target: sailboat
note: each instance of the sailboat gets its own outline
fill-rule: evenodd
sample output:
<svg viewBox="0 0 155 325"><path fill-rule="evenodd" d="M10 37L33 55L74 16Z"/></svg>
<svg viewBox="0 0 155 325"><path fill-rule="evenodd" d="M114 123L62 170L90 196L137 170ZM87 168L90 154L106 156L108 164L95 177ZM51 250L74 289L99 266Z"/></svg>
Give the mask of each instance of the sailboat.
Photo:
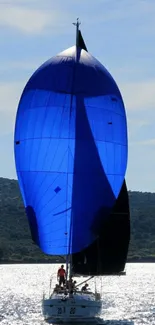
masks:
<svg viewBox="0 0 155 325"><path fill-rule="evenodd" d="M125 266L129 242L130 230L128 197L125 179L127 163L127 124L124 103L116 82L102 64L89 53L79 27L80 23L77 18L76 27L76 45L60 53L49 60L36 70L29 80L24 89L18 107L16 119L14 143L16 168L18 180L26 211L33 240L45 254L66 256L66 280L70 279L75 274L93 277L100 275L121 275ZM46 321L51 322L90 321L100 313L102 305L102 300L97 290L82 292L79 284L73 289L65 288L60 292L53 291L48 298L43 297L43 311Z"/></svg>
<svg viewBox="0 0 155 325"><path fill-rule="evenodd" d="M126 275L126 272L124 272L127 256L130 238L130 215L128 194L125 179L124 181L119 196L112 211L107 220L103 222L97 239L88 247L78 253L73 254L71 264L72 269L71 274L75 276L87 277L88 279L79 281L77 288L93 278L99 276L119 276ZM76 321L77 322L94 322L95 319L98 320L97 316L100 316L102 305L101 294L97 291L95 286L95 292L89 291L82 293L81 290L75 290L75 294L69 300L61 291L58 295L53 291L46 300L44 295L43 304L43 312L47 321L52 322L56 320L65 323Z"/></svg>

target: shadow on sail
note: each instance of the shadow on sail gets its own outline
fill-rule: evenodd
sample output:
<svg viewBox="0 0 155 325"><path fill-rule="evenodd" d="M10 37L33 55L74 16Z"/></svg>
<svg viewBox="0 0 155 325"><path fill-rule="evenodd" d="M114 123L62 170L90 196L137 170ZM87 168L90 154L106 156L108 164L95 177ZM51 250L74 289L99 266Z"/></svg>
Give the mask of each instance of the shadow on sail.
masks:
<svg viewBox="0 0 155 325"><path fill-rule="evenodd" d="M129 202L127 189L125 181L124 182L121 191L113 209L109 216L106 219L102 217L102 210L101 213L101 219L100 226L98 230L98 238L88 247L82 251L76 254L73 254L72 259L73 264L72 269L74 273L86 275L110 275L121 272L124 270L125 265L127 257L129 243L130 237L130 219Z"/></svg>

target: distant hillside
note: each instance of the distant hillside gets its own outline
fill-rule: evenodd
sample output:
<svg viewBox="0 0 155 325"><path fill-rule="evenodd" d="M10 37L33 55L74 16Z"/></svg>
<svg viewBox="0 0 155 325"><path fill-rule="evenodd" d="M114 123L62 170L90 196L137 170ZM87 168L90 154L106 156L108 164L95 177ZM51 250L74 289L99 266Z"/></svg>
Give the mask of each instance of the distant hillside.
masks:
<svg viewBox="0 0 155 325"><path fill-rule="evenodd" d="M8 179L0 178L0 259L1 263L30 262L47 262L54 261L60 257L54 258L44 255L32 242L28 224L20 194L17 181ZM133 261L144 260L148 261L155 260L155 193L146 193L129 191L131 215L131 240L128 258L129 261Z"/></svg>

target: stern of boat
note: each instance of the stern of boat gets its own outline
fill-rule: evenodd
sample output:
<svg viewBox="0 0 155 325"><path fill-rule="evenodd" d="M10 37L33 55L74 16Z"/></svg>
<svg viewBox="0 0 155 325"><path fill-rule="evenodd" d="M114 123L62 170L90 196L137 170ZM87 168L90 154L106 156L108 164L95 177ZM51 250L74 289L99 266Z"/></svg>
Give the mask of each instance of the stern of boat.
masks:
<svg viewBox="0 0 155 325"><path fill-rule="evenodd" d="M57 322L66 323L76 321L76 322L89 321L93 321L94 317L98 316L99 315L101 310L102 304L100 300L94 300L94 296L93 298L89 296L81 294L77 295L79 294L73 296L73 298L67 297L60 297L57 295L52 295L50 299L47 299L44 297L42 304L44 318L46 322L50 323Z"/></svg>

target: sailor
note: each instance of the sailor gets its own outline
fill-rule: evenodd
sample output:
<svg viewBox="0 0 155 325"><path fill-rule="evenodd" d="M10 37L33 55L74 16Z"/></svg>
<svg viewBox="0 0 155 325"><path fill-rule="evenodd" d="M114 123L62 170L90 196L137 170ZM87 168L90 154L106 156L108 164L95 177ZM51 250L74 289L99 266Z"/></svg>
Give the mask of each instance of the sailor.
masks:
<svg viewBox="0 0 155 325"><path fill-rule="evenodd" d="M75 289L76 285L77 282L75 281L73 281L72 285L72 289Z"/></svg>
<svg viewBox="0 0 155 325"><path fill-rule="evenodd" d="M69 288L72 292L75 291L76 281L73 281L73 278L70 284L70 287Z"/></svg>
<svg viewBox="0 0 155 325"><path fill-rule="evenodd" d="M82 288L82 289L80 290L85 291L88 289L88 284L86 283Z"/></svg>
<svg viewBox="0 0 155 325"><path fill-rule="evenodd" d="M56 284L54 290L55 293L58 293L59 291L59 286L60 285Z"/></svg>
<svg viewBox="0 0 155 325"><path fill-rule="evenodd" d="M64 285L65 284L66 272L64 268L64 265L61 265L61 269L60 267L57 274L57 278L59 282L60 287L62 283Z"/></svg>
<svg viewBox="0 0 155 325"><path fill-rule="evenodd" d="M66 285L67 289L71 289L73 284L73 280L71 276L68 281L67 279Z"/></svg>

